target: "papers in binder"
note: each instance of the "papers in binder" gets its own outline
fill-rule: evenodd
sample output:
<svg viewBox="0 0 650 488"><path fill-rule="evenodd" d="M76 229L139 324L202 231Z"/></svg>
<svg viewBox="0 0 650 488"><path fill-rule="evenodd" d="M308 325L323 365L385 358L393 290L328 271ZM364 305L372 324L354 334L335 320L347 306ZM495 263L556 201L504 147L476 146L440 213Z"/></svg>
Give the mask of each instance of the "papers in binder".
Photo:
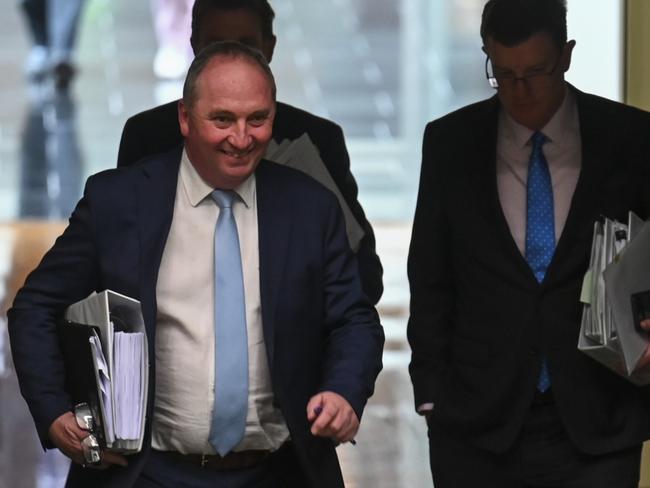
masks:
<svg viewBox="0 0 650 488"><path fill-rule="evenodd" d="M109 371L98 334L93 331L93 335L89 339L93 361L96 383L99 388L99 405L101 414L105 424L104 431L106 443L111 446L114 441L114 434L112 400L110 376Z"/></svg>
<svg viewBox="0 0 650 488"><path fill-rule="evenodd" d="M64 316L68 324L83 324L94 332L87 338L87 345L90 349L97 393L95 402L99 404L97 424L103 431L100 436L109 450L125 453L138 452L142 447L148 389L148 349L144 323L138 301L108 290L93 295L68 307Z"/></svg>
<svg viewBox="0 0 650 488"><path fill-rule="evenodd" d="M648 345L648 335L638 328L639 317L634 317L632 297L650 290L650 223L645 223L630 211L627 224L604 218L594 224L594 229L589 269L585 275L580 300L584 304L578 346L580 350L636 384L642 385L650 383L650 373L636 370L636 366Z"/></svg>
<svg viewBox="0 0 650 488"><path fill-rule="evenodd" d="M144 371L141 366L141 362L144 352L144 334L140 332L134 333L116 332L114 339L114 350L115 360L112 380L114 397L113 402L115 409L115 423L114 430L116 438L126 440L137 440L141 434L142 426L141 420L143 416L141 400L144 392L144 380L143 375Z"/></svg>

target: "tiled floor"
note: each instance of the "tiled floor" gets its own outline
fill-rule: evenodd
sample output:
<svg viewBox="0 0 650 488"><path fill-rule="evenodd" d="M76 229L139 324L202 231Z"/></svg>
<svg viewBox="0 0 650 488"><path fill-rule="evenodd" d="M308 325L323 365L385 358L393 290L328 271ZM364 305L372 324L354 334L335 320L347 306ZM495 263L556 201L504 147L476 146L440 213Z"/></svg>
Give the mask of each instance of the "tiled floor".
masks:
<svg viewBox="0 0 650 488"><path fill-rule="evenodd" d="M177 95L180 84L157 82L150 68L155 48L148 1L87 0L78 45L80 73L69 94L55 94L46 87L26 85L21 68L28 49L27 37L14 2L9 2L0 19L0 94L0 255L0 488L55 488L63 486L68 461L55 451L42 452L12 371L6 335L5 313L16 288L54 237L77 199L87 175L114 166L121 129L128 116ZM399 134L400 128L396 106L400 83L390 65L399 54L397 41L389 37L400 17L393 0L332 0L333 10L325 13L320 3L297 0L275 0L277 33L280 39L273 65L275 71L289 73L280 80L280 98L341 121L351 141L353 168L361 188L362 201L376 229L379 252L385 267L385 292L380 308L387 338L384 367L377 384L376 393L366 409L356 448L348 445L339 448L347 486L361 488L420 488L431 486L423 421L414 413L407 369L409 354L404 335L408 301L405 263L417 178L417 156L402 162L394 148L383 160L366 162L354 157L382 137ZM346 47L338 42L345 34L355 39L353 52L338 64L348 76L335 76L326 69ZM54 224L14 224L15 218L54 219ZM329 13L342 21L330 27L320 26L318 20ZM324 45L312 42L320 34L333 41ZM342 83L351 94L342 99ZM35 234L23 226L38 226ZM310 55L311 50L320 50L318 56Z"/></svg>

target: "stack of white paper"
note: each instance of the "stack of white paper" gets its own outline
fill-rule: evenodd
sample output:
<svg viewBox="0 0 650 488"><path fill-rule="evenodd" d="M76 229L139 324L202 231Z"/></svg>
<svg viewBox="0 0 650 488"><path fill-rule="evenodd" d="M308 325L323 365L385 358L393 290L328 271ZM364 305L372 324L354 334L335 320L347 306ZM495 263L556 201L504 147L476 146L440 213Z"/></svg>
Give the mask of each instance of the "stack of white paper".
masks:
<svg viewBox="0 0 650 488"><path fill-rule="evenodd" d="M144 333L136 333L116 332L114 336L114 372L113 377L115 437L124 440L135 440L139 438L142 430L141 417L142 396L144 392L143 383L143 367L142 362L144 343Z"/></svg>

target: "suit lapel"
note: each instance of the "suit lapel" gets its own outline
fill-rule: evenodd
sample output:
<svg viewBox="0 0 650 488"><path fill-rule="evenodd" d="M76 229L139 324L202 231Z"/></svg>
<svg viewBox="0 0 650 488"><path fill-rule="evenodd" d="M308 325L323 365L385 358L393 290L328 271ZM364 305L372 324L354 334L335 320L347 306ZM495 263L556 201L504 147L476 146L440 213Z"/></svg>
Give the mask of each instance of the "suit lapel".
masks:
<svg viewBox="0 0 650 488"><path fill-rule="evenodd" d="M475 152L468 158L473 166L470 172L474 192L478 200L478 208L486 221L489 229L506 255L513 260L517 268L536 284L537 282L528 264L516 244L509 227L499 199L497 183L496 166L496 150L499 106L498 99L495 95L487 103L473 127L481 128L474 132L474 144Z"/></svg>
<svg viewBox="0 0 650 488"><path fill-rule="evenodd" d="M137 216L139 232L142 269L140 280L140 294L144 320L147 328L150 349L153 347L157 307L156 298L156 287L158 272L164 248L172 221L179 165L182 151L182 147L178 147L152 163L142 165L137 185Z"/></svg>
<svg viewBox="0 0 650 488"><path fill-rule="evenodd" d="M576 97L580 127L581 147L582 156L580 174L571 202L570 208L564 228L557 245L554 257L549 268L549 274L552 278L566 266L566 260L569 256L573 247L585 230L590 234L595 217L594 210L598 205L600 183L605 176L608 163L614 160L607 137L598 137L601 130L601 116L595 112L586 95L570 86Z"/></svg>
<svg viewBox="0 0 650 488"><path fill-rule="evenodd" d="M256 183L259 245L260 289L263 326L269 364L273 365L274 349L275 311L277 306L279 294L286 294L287 290L282 289L281 285L286 263L289 242L291 238L292 224L292 204L281 190L282 186L278 180L278 176L273 170L272 163L261 161L256 171Z"/></svg>

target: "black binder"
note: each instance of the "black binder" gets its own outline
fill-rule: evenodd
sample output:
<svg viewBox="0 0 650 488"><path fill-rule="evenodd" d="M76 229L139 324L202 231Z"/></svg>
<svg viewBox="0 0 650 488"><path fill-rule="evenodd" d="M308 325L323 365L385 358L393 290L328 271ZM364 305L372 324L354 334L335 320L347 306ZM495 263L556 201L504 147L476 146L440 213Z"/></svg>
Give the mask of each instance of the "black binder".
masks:
<svg viewBox="0 0 650 488"><path fill-rule="evenodd" d="M102 449L106 447L103 425L104 421L99 395L98 374L93 359L90 339L94 334L101 335L98 327L81 324L62 319L57 323L57 331L64 358L65 378L65 390L70 396L74 407L84 402L89 406L93 417L94 425L93 434L95 434Z"/></svg>

